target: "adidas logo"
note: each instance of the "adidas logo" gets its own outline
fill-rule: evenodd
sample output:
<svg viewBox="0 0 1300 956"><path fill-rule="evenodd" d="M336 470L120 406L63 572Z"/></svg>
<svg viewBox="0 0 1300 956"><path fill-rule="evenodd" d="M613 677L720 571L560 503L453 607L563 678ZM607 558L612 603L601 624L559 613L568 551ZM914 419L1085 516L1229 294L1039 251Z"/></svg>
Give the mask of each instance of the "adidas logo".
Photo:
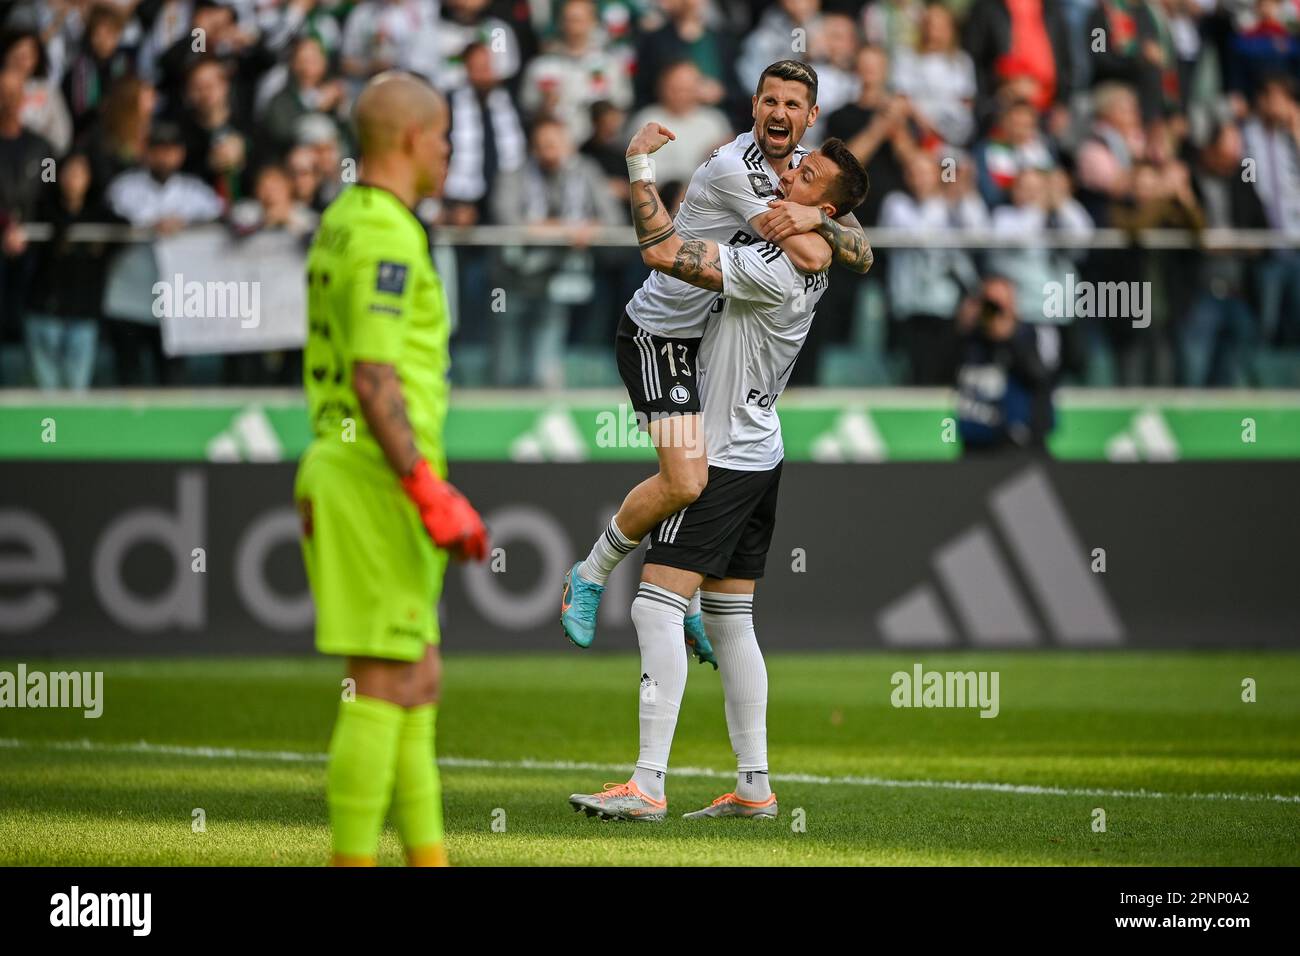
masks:
<svg viewBox="0 0 1300 956"><path fill-rule="evenodd" d="M870 414L864 409L848 409L840 415L830 429L814 438L810 447L810 454L813 460L819 462L871 462L884 460L888 457L886 446Z"/></svg>
<svg viewBox="0 0 1300 956"><path fill-rule="evenodd" d="M1111 646L1123 643L1124 627L1099 578L1090 571L1083 548L1060 501L1042 469L1034 465L995 487L987 501L994 525L1013 556L1031 598L1027 596L988 523L976 524L936 549L931 559L947 605L931 582L920 583L880 611L875 622L886 644L897 647L947 647L958 643L960 635L976 647L1034 646L1043 642L1045 635L1064 646Z"/></svg>
<svg viewBox="0 0 1300 956"><path fill-rule="evenodd" d="M1161 411L1156 408L1145 408L1134 415L1128 429L1115 434L1105 445L1105 457L1111 461L1175 461L1181 456L1177 441Z"/></svg>
<svg viewBox="0 0 1300 956"><path fill-rule="evenodd" d="M654 705L657 701L657 690L658 682L654 680L647 674L643 674L640 685L640 699L644 704Z"/></svg>
<svg viewBox="0 0 1300 956"><path fill-rule="evenodd" d="M207 460L215 462L234 462L241 461L264 462L275 462L283 459L283 449L275 429L260 406L251 405L235 416L228 428L214 436L208 443L205 449Z"/></svg>
<svg viewBox="0 0 1300 956"><path fill-rule="evenodd" d="M509 454L512 461L582 461L588 457L587 446L570 413L562 407L557 406L543 411L535 421L531 429L521 434L511 442Z"/></svg>

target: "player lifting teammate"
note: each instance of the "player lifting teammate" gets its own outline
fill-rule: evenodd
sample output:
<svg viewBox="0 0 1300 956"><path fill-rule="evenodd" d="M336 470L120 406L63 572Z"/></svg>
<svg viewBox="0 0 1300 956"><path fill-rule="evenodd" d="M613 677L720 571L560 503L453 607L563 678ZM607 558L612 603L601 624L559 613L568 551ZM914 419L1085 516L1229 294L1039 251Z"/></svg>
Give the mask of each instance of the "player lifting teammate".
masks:
<svg viewBox="0 0 1300 956"><path fill-rule="evenodd" d="M700 390L697 352L710 319L726 307L714 289L699 288L668 272L653 272L628 304L619 324L616 345L618 367L642 427L648 430L658 455L659 471L630 492L586 558L566 573L561 618L566 635L579 647L589 647L595 638L597 611L608 575L656 524L692 504L704 489L708 476L706 450L699 432ZM778 182L809 153L797 145L807 128L817 121L817 75L811 66L792 59L772 63L761 75L752 103L754 127L720 149L694 173L675 221L677 235L684 241L702 239L738 246L765 239L779 245L791 263L807 274L823 272L832 258L856 272L865 272L873 262L870 247L852 213L837 218L787 195L778 200ZM696 596L684 621L684 637L700 659L714 663Z"/></svg>
<svg viewBox="0 0 1300 956"><path fill-rule="evenodd" d="M670 131L652 122L636 134L627 150L633 217L644 261L658 272L704 291L721 304L705 331L700 351L703 440L707 447L707 482L696 501L662 521L653 532L632 614L641 651L640 748L632 779L595 794L574 794L569 799L575 809L606 818L653 821L666 818L664 779L689 665L681 639L689 600L700 590L703 621L721 672L728 728L738 767L737 788L687 817L776 817L777 801L769 786L766 737L767 676L751 618L755 581L762 576L774 526L784 449L775 407L811 326L815 305L827 287L827 272L801 270L772 242L732 245L679 235L655 189L651 154L673 138ZM868 191L867 173L842 140L832 139L780 176L782 195L832 218L858 206Z"/></svg>

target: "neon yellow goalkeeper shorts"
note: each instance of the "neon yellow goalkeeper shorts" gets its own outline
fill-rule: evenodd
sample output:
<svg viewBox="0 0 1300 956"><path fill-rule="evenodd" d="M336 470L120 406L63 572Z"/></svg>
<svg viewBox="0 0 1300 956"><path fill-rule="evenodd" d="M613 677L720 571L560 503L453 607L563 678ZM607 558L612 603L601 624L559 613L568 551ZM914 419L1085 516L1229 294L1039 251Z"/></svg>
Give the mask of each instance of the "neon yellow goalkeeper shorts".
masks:
<svg viewBox="0 0 1300 956"><path fill-rule="evenodd" d="M294 493L300 518L302 551L316 610L316 647L321 653L409 661L422 660L428 646L440 642L436 608L441 592L448 554L432 544L417 512L389 467L356 448L317 440L304 452L296 476Z"/></svg>

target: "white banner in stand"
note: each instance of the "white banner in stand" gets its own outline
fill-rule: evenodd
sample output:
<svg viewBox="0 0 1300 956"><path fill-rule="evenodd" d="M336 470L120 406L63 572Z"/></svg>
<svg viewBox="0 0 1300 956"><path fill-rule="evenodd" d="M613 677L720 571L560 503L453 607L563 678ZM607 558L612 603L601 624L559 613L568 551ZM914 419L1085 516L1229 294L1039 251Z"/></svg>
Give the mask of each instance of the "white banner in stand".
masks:
<svg viewBox="0 0 1300 956"><path fill-rule="evenodd" d="M261 351L302 347L305 341L305 249L301 239L282 232L267 231L239 239L220 226L185 231L156 241L154 247L159 276L152 289L152 311L162 324L163 349L170 355Z"/></svg>

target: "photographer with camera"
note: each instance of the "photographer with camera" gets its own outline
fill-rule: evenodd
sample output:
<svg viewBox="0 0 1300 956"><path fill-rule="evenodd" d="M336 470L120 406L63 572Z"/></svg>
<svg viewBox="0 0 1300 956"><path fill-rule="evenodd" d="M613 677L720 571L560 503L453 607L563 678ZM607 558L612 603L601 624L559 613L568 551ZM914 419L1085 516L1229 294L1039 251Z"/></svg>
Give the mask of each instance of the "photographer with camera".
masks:
<svg viewBox="0 0 1300 956"><path fill-rule="evenodd" d="M1046 454L1046 437L1054 425L1052 398L1053 375L1039 350L1035 328L1020 323L1016 302L1016 287L1009 278L999 275L985 276L978 294L966 298L959 308L956 321L960 339L956 379L958 430L966 456L1020 452Z"/></svg>

